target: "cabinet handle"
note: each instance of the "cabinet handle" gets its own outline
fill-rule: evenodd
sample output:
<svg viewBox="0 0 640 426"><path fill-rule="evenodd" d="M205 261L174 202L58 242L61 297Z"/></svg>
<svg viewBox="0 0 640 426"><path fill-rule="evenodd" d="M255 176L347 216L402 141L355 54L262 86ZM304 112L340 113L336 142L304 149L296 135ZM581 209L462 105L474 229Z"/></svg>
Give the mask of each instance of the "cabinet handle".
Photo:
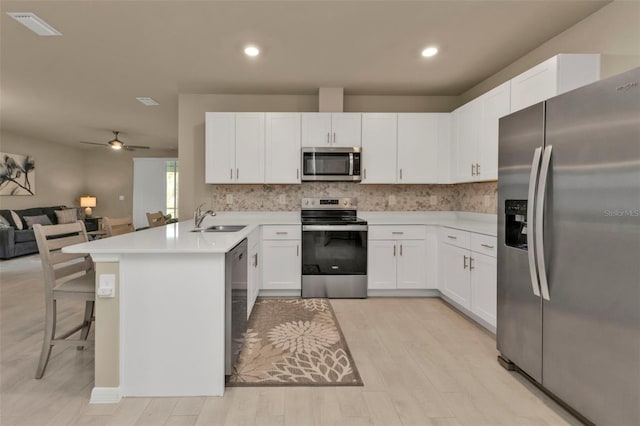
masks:
<svg viewBox="0 0 640 426"><path fill-rule="evenodd" d="M233 179L233 170L231 167L230 172L230 179Z"/></svg>
<svg viewBox="0 0 640 426"><path fill-rule="evenodd" d="M474 176L475 176L475 165L473 164L471 164L471 175Z"/></svg>
<svg viewBox="0 0 640 426"><path fill-rule="evenodd" d="M399 176L401 180L403 178L403 174L402 167L399 172Z"/></svg>
<svg viewBox="0 0 640 426"><path fill-rule="evenodd" d="M476 163L476 175L480 175L480 164L478 163Z"/></svg>
<svg viewBox="0 0 640 426"><path fill-rule="evenodd" d="M296 179L299 179L299 169L296 169Z"/></svg>
<svg viewBox="0 0 640 426"><path fill-rule="evenodd" d="M465 270L468 266L467 261L468 257L466 255L464 256L463 265L463 266Z"/></svg>
<svg viewBox="0 0 640 426"><path fill-rule="evenodd" d="M471 270L475 269L473 265L473 263L474 259L471 257L469 257L469 269Z"/></svg>
<svg viewBox="0 0 640 426"><path fill-rule="evenodd" d="M239 179L239 168L237 168L236 171L236 179Z"/></svg>
<svg viewBox="0 0 640 426"><path fill-rule="evenodd" d="M331 144L330 133L329 131L327 134L327 144L331 145L329 144Z"/></svg>
<svg viewBox="0 0 640 426"><path fill-rule="evenodd" d="M403 248L401 243L400 245L400 256L404 255L403 254Z"/></svg>
<svg viewBox="0 0 640 426"><path fill-rule="evenodd" d="M299 256L299 244L297 244L296 247L296 256Z"/></svg>
<svg viewBox="0 0 640 426"><path fill-rule="evenodd" d="M257 267L258 265L258 254L257 252L254 256L254 267Z"/></svg>
<svg viewBox="0 0 640 426"><path fill-rule="evenodd" d="M367 175L366 171L366 167L363 171L363 177L366 181L366 175Z"/></svg>
<svg viewBox="0 0 640 426"><path fill-rule="evenodd" d="M394 244L393 251L393 255L395 258L396 254L396 247Z"/></svg>
<svg viewBox="0 0 640 426"><path fill-rule="evenodd" d="M277 231L276 234L279 235L286 235L289 233L285 231Z"/></svg>
<svg viewBox="0 0 640 426"><path fill-rule="evenodd" d="M400 235L404 234L404 232L396 231L392 231L392 234L395 235Z"/></svg>
<svg viewBox="0 0 640 426"><path fill-rule="evenodd" d="M495 248L494 247L493 245L490 245L482 243L481 246L491 249Z"/></svg>
<svg viewBox="0 0 640 426"><path fill-rule="evenodd" d="M447 237L450 239L456 240L458 238L455 236L448 235Z"/></svg>
<svg viewBox="0 0 640 426"><path fill-rule="evenodd" d="M335 146L336 140L336 134L334 131L333 136L333 143Z"/></svg>

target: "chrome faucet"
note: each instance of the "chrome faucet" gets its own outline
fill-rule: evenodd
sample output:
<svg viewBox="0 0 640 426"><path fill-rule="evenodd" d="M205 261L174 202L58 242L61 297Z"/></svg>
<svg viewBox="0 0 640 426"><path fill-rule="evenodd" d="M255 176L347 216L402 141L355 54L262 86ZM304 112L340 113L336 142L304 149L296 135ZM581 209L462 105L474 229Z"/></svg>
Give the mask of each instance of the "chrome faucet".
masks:
<svg viewBox="0 0 640 426"><path fill-rule="evenodd" d="M194 213L194 220L196 228L200 228L201 225L205 217L210 215L211 216L215 216L216 214L213 210L208 210L204 212L202 212L201 208L206 203L202 203L202 204L198 206Z"/></svg>

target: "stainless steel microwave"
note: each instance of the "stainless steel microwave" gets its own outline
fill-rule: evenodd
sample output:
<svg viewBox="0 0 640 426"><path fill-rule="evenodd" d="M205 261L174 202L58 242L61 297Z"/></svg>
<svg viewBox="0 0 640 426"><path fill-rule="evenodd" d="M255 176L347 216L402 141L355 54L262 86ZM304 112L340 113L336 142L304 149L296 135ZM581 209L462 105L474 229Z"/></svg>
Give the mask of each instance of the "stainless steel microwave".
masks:
<svg viewBox="0 0 640 426"><path fill-rule="evenodd" d="M311 148L303 147L301 156L302 158L302 174L301 181L361 181L361 147L332 148L326 147L315 147Z"/></svg>

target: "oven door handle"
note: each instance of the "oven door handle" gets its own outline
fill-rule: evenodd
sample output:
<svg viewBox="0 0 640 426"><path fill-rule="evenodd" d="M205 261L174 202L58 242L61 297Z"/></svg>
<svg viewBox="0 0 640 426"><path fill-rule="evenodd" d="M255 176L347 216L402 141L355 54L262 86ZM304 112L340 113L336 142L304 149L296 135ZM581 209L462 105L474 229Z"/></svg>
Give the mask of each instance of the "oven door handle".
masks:
<svg viewBox="0 0 640 426"><path fill-rule="evenodd" d="M302 225L302 231L362 231L368 231L368 225Z"/></svg>
<svg viewBox="0 0 640 426"><path fill-rule="evenodd" d="M353 153L349 153L349 176L353 176L354 174L354 155Z"/></svg>

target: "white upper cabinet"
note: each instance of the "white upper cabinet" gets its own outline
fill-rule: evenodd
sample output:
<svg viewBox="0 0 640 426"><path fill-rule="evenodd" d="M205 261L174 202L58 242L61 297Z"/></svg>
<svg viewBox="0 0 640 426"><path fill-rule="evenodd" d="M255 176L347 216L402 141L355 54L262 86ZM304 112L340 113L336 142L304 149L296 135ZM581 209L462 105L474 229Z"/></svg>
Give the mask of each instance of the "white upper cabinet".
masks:
<svg viewBox="0 0 640 426"><path fill-rule="evenodd" d="M301 113L266 113L265 174L265 182L270 183L300 183L301 137Z"/></svg>
<svg viewBox="0 0 640 426"><path fill-rule="evenodd" d="M452 176L454 182L470 182L476 180L476 169L478 161L478 148L482 125L482 105L479 99L475 99L456 110L455 131L456 141L455 139L454 157L455 171Z"/></svg>
<svg viewBox="0 0 640 426"><path fill-rule="evenodd" d="M361 146L361 113L302 113L302 131L301 135L303 147L352 147Z"/></svg>
<svg viewBox="0 0 640 426"><path fill-rule="evenodd" d="M482 122L481 120L482 131L478 148L478 160L475 171L476 175L476 180L497 180L498 172L499 119L504 116L510 114L510 82L506 82L480 97L482 108Z"/></svg>
<svg viewBox="0 0 640 426"><path fill-rule="evenodd" d="M361 146L362 113L331 113L332 123L332 146L339 147L357 147Z"/></svg>
<svg viewBox="0 0 640 426"><path fill-rule="evenodd" d="M397 137L397 120L398 114L392 113L364 113L362 116L362 154L361 158L362 178L362 183L395 183L397 174L396 167L397 149L396 145Z"/></svg>
<svg viewBox="0 0 640 426"><path fill-rule="evenodd" d="M264 143L265 113L228 113L206 113L205 120L205 183L263 183L265 178L264 169Z"/></svg>
<svg viewBox="0 0 640 426"><path fill-rule="evenodd" d="M263 183L265 180L264 156L265 148L265 113L236 113L235 126L235 182L240 183Z"/></svg>
<svg viewBox="0 0 640 426"><path fill-rule="evenodd" d="M235 113L205 113L205 183L232 183L234 178L235 158Z"/></svg>
<svg viewBox="0 0 640 426"><path fill-rule="evenodd" d="M448 154L450 138L450 113L402 113L398 115L397 134L397 183L437 183L446 182L448 177Z"/></svg>
<svg viewBox="0 0 640 426"><path fill-rule="evenodd" d="M600 54L559 54L530 69L511 80L511 112L517 111L563 93L594 82L600 80Z"/></svg>

